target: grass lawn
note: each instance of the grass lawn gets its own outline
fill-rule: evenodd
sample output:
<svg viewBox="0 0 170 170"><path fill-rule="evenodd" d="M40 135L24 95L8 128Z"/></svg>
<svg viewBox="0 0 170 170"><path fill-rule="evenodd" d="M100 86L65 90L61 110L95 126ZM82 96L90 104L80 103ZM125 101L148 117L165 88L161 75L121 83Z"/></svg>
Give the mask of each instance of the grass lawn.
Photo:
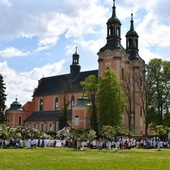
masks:
<svg viewBox="0 0 170 170"><path fill-rule="evenodd" d="M115 149L111 150L102 150L102 151L86 149L85 151L74 151L70 148L43 148L29 149L26 148L22 149L0 149L0 170L60 170L170 170L170 149L162 149L159 151L156 149L144 150L146 149L139 149L123 150L115 151Z"/></svg>

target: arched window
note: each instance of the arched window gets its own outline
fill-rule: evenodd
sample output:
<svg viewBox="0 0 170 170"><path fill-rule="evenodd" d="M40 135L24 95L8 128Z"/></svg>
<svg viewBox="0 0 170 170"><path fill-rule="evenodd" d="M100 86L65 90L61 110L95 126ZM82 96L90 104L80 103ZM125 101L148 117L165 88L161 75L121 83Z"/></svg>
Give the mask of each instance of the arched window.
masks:
<svg viewBox="0 0 170 170"><path fill-rule="evenodd" d="M42 97L39 101L39 111L43 111L43 100Z"/></svg>
<svg viewBox="0 0 170 170"><path fill-rule="evenodd" d="M41 130L42 132L46 131L46 126L45 122L41 124Z"/></svg>
<svg viewBox="0 0 170 170"><path fill-rule="evenodd" d="M49 125L49 131L53 131L54 129L54 125L55 124L51 123Z"/></svg>
<svg viewBox="0 0 170 170"><path fill-rule="evenodd" d="M111 26L109 28L109 36L112 36L114 32L114 28L115 27Z"/></svg>
<svg viewBox="0 0 170 170"><path fill-rule="evenodd" d="M132 45L132 39L130 37L128 40L128 47L131 47Z"/></svg>
<svg viewBox="0 0 170 170"><path fill-rule="evenodd" d="M77 114L75 117L75 126L79 126L79 116Z"/></svg>
<svg viewBox="0 0 170 170"><path fill-rule="evenodd" d="M72 108L72 107L75 103L75 96L73 94L71 97L71 110Z"/></svg>
<svg viewBox="0 0 170 170"><path fill-rule="evenodd" d="M38 123L34 124L34 129L38 129L38 124L36 124Z"/></svg>
<svg viewBox="0 0 170 170"><path fill-rule="evenodd" d="M22 124L22 120L21 115L18 120L18 126L21 126Z"/></svg>
<svg viewBox="0 0 170 170"><path fill-rule="evenodd" d="M55 100L54 107L55 105L55 110L58 110L58 97L56 97Z"/></svg>
<svg viewBox="0 0 170 170"><path fill-rule="evenodd" d="M139 40L135 39L135 47L138 48L138 41Z"/></svg>
<svg viewBox="0 0 170 170"><path fill-rule="evenodd" d="M120 36L120 29L121 28L117 27L117 36Z"/></svg>
<svg viewBox="0 0 170 170"><path fill-rule="evenodd" d="M124 68L122 68L122 79L124 79Z"/></svg>
<svg viewBox="0 0 170 170"><path fill-rule="evenodd" d="M74 61L75 64L78 64L78 59L75 58Z"/></svg>
<svg viewBox="0 0 170 170"><path fill-rule="evenodd" d="M45 130L45 124L41 124L41 131L44 132Z"/></svg>
<svg viewBox="0 0 170 170"><path fill-rule="evenodd" d="M10 117L7 117L6 120L7 125L8 125L10 121Z"/></svg>

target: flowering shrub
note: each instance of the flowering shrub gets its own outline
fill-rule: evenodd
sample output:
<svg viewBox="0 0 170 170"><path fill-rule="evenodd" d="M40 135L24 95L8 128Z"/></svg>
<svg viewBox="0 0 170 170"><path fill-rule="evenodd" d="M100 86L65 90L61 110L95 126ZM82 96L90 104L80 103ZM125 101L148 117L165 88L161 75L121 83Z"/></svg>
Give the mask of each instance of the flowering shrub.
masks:
<svg viewBox="0 0 170 170"><path fill-rule="evenodd" d="M0 124L0 137L3 138L9 139L12 138L17 138L22 139L20 138L24 139L29 137L34 138L44 137L45 135L45 133L41 132L36 129L32 128L27 128L20 126L19 126L16 128L7 127L6 125L2 124Z"/></svg>
<svg viewBox="0 0 170 170"><path fill-rule="evenodd" d="M86 129L88 130L80 129L71 129L71 127L64 127L64 128L58 131L56 136L60 138L71 138L78 139L83 141L84 140L92 140L96 138L96 132L92 129Z"/></svg>

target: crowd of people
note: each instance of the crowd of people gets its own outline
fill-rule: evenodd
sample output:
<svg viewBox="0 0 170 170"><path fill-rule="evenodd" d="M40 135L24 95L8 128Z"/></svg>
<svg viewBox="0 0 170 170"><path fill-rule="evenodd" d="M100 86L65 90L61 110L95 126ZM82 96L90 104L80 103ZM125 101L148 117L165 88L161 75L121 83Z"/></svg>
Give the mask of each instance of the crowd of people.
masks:
<svg viewBox="0 0 170 170"><path fill-rule="evenodd" d="M36 139L32 138L26 139L15 139L11 138L10 140L4 139L0 139L0 147L5 148L23 148L25 147L30 149L32 148L43 147L41 148L48 147L67 147L72 148L75 150L85 150L85 148L96 149L100 150L104 149L108 149L109 150L114 148L117 150L136 148L143 148L147 149L154 148L170 148L170 139L168 140L159 140L161 139L157 137L147 138L143 138L139 140L132 138L120 136L121 137L111 138L108 140L99 139L97 140L91 140L81 141L80 139L74 140L76 139L62 139L64 140L58 139L48 139L50 138L42 139Z"/></svg>
<svg viewBox="0 0 170 170"><path fill-rule="evenodd" d="M164 148L170 148L170 139L166 140L160 140L160 138L158 137L153 137L151 138L145 138L140 140L140 142L137 142L137 147L142 148L147 148L145 149L154 148L159 148L157 147Z"/></svg>

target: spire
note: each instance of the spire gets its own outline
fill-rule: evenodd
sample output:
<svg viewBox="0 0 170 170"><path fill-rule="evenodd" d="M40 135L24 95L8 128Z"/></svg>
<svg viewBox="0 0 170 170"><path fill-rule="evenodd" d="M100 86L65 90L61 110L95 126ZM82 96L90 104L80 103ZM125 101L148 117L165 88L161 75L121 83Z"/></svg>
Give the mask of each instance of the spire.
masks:
<svg viewBox="0 0 170 170"><path fill-rule="evenodd" d="M121 24L120 20L116 17L116 9L115 0L113 0L112 14L112 17L108 20L107 24L112 24L110 23L114 24L112 23L120 24L121 26Z"/></svg>
<svg viewBox="0 0 170 170"><path fill-rule="evenodd" d="M77 45L76 47L75 54L77 54Z"/></svg>
<svg viewBox="0 0 170 170"><path fill-rule="evenodd" d="M120 20L116 17L116 11L115 0L113 0L112 14L111 18L107 21L107 38L106 36L107 41L106 45L100 49L100 52L104 52L107 49L113 50L116 49L123 49L122 45L121 44L121 24Z"/></svg>
<svg viewBox="0 0 170 170"><path fill-rule="evenodd" d="M138 37L138 35L136 31L134 30L134 26L133 13L131 13L131 17L130 26L130 30L127 32L126 37L129 36L134 36Z"/></svg>
<svg viewBox="0 0 170 170"><path fill-rule="evenodd" d="M133 17L133 13L131 13L131 23L130 30L133 31L134 29L134 24Z"/></svg>
<svg viewBox="0 0 170 170"><path fill-rule="evenodd" d="M115 0L113 0L112 15L113 18L116 17L116 11Z"/></svg>

